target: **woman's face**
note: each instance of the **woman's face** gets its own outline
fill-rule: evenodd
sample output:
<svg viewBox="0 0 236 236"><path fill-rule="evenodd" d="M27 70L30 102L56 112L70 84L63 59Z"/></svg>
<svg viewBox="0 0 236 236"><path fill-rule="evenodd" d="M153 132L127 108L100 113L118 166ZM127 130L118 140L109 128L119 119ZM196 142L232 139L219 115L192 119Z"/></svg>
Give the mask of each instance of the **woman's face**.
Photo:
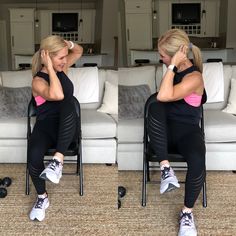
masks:
<svg viewBox="0 0 236 236"><path fill-rule="evenodd" d="M162 48L158 47L158 51L160 56L160 60L162 60L165 65L168 66L170 65L171 61L171 57L165 53L165 52Z"/></svg>
<svg viewBox="0 0 236 236"><path fill-rule="evenodd" d="M58 51L58 53L56 55L51 57L51 58L53 65L54 70L59 72L63 71L64 68L67 63L68 47L65 47Z"/></svg>

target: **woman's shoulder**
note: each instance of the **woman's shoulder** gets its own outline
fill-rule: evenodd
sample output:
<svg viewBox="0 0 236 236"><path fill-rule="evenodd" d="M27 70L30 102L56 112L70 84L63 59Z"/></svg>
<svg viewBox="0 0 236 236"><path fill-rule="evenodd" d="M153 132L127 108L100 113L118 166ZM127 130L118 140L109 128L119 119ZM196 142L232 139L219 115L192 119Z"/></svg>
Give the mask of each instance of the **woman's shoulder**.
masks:
<svg viewBox="0 0 236 236"><path fill-rule="evenodd" d="M38 71L35 75L34 77L44 77L48 76L48 73L47 73L43 71Z"/></svg>

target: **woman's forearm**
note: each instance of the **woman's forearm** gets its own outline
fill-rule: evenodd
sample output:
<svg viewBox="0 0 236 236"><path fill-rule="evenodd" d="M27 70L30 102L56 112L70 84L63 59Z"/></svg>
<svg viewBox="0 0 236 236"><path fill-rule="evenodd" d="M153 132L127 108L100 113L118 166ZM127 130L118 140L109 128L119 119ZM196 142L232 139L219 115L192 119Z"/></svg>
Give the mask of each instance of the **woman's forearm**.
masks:
<svg viewBox="0 0 236 236"><path fill-rule="evenodd" d="M57 100L62 100L64 97L63 89L54 69L52 68L50 69L48 69L48 71L50 82L48 93L49 98Z"/></svg>
<svg viewBox="0 0 236 236"><path fill-rule="evenodd" d="M174 88L173 81L175 73L172 70L168 69L167 70L161 82L160 88L158 93L157 98L160 101L167 101L172 100L174 93Z"/></svg>

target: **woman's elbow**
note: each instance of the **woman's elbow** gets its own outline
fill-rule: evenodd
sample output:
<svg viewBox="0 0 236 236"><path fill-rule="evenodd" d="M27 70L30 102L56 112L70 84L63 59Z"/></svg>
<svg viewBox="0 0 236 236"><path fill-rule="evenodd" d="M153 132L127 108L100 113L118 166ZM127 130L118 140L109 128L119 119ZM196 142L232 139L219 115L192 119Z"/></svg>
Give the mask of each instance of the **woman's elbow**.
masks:
<svg viewBox="0 0 236 236"><path fill-rule="evenodd" d="M157 95L157 100L163 102L167 101L166 100L166 97L164 96L159 92Z"/></svg>
<svg viewBox="0 0 236 236"><path fill-rule="evenodd" d="M64 94L59 95L57 97L58 102L59 101L64 99Z"/></svg>

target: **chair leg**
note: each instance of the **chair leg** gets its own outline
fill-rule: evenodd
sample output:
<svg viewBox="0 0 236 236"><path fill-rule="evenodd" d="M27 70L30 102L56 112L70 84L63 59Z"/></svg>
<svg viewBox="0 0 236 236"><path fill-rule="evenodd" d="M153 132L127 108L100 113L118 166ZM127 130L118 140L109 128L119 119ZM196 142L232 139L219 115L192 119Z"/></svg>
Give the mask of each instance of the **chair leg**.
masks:
<svg viewBox="0 0 236 236"><path fill-rule="evenodd" d="M30 190L29 185L29 170L27 166L26 171L26 187L25 194L28 195L29 195Z"/></svg>
<svg viewBox="0 0 236 236"><path fill-rule="evenodd" d="M144 157L143 164L143 173L142 188L142 206L145 207L146 205L146 195L147 189L146 191L147 177L147 163Z"/></svg>
<svg viewBox="0 0 236 236"><path fill-rule="evenodd" d="M150 174L149 161L146 161L146 165L147 171L146 169L147 177L147 181L150 182Z"/></svg>
<svg viewBox="0 0 236 236"><path fill-rule="evenodd" d="M77 154L76 167L76 174L78 177L80 173L79 168L80 170L80 153L79 150Z"/></svg>
<svg viewBox="0 0 236 236"><path fill-rule="evenodd" d="M80 186L80 196L83 196L83 170L82 155L82 146L80 141L79 154L79 170ZM77 162L78 164L78 161Z"/></svg>
<svg viewBox="0 0 236 236"><path fill-rule="evenodd" d="M203 186L203 207L206 208L207 206L207 197L206 190L207 192L206 187L206 181L204 181Z"/></svg>

